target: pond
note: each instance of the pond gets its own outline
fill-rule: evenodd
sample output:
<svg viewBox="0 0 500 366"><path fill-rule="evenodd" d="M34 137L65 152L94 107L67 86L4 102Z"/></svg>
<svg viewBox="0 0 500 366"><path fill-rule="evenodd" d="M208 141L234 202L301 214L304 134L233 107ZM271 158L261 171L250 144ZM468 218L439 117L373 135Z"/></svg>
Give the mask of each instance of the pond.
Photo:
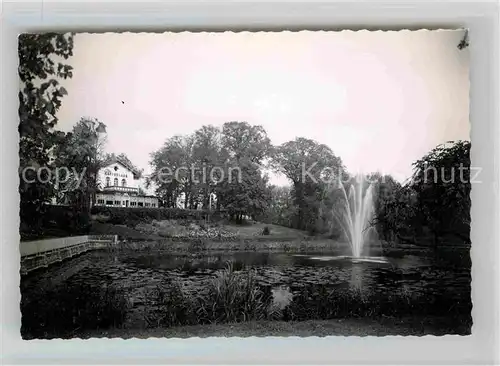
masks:
<svg viewBox="0 0 500 366"><path fill-rule="evenodd" d="M240 275L250 274L256 288L269 295L272 305L280 310L279 320L327 319L349 317L403 316L437 316L446 317L463 325L470 323L470 263L468 250L453 250L439 256L427 255L425 251L404 255L352 259L337 252L297 254L293 253L253 252L175 254L158 251L154 252L125 251L121 252L93 251L30 275L22 280L21 284L24 334L28 336L50 336L51 331L60 333L62 328L75 332L83 326L104 328L118 325L116 321L94 320L95 316L115 318L116 304L124 300L124 314L118 315L120 326L134 328L149 327L153 322L160 326L160 321L151 320L154 314L173 312L179 315L168 324L197 323L175 304L161 308L158 298L158 288L174 282L183 296L196 297L206 293L218 275L230 266L231 272ZM96 291L109 288L120 289L123 298L89 300ZM81 319L81 325L74 319L86 312L79 307L96 309L96 301L106 308ZM60 310L56 319L42 309L54 310L54 306ZM167 302L177 296L178 292L166 294ZM204 321L213 322L223 318L209 319L205 316ZM65 316L63 309L72 308ZM62 319L68 317L66 323Z"/></svg>

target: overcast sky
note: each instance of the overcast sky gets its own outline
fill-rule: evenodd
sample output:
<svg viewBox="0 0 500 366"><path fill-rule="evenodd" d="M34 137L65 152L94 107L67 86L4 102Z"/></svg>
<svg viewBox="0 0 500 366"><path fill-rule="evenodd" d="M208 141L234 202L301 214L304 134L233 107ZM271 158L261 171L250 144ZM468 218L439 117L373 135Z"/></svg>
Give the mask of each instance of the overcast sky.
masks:
<svg viewBox="0 0 500 366"><path fill-rule="evenodd" d="M340 156L350 172L379 172L392 174L401 181L411 174L411 163L439 144L450 140L469 139L469 50L458 50L457 45L463 36L463 31L373 32L357 32L244 33L112 34L79 34L75 36L74 56L68 62L74 67L73 78L65 83L68 93L59 114L59 128L68 131L83 116L96 117L108 126L108 152L126 153L133 163L149 172L150 153L160 147L167 138L177 134L188 134L205 124L221 125L229 121L243 121L264 126L273 144L280 144L298 137L306 137L328 145L336 155ZM286 183L285 178L273 177L273 183Z"/></svg>

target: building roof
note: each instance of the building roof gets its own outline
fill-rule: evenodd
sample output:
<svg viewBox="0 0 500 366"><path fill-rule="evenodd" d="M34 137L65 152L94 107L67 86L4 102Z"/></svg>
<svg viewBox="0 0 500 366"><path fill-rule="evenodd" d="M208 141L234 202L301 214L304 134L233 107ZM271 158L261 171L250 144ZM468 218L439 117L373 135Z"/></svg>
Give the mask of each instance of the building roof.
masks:
<svg viewBox="0 0 500 366"><path fill-rule="evenodd" d="M114 157L110 159L106 161L105 160L104 166L106 167L113 164L119 164L121 165L132 172L135 178L137 179L141 177L141 172L126 162L122 160L115 157Z"/></svg>

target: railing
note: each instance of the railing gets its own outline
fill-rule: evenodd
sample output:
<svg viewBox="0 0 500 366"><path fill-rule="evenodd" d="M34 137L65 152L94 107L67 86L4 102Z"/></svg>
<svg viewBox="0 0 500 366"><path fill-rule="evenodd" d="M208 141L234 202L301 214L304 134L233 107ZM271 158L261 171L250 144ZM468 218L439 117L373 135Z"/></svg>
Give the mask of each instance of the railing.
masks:
<svg viewBox="0 0 500 366"><path fill-rule="evenodd" d="M113 247L117 244L117 235L85 235L83 236L69 237L48 239L25 242L20 242L19 249L21 256L21 273L25 274L39 268L47 266L90 250Z"/></svg>
<svg viewBox="0 0 500 366"><path fill-rule="evenodd" d="M139 192L138 188L131 187L117 186L107 186L103 188L104 193L105 192L114 192L112 191L119 192L133 193L137 193Z"/></svg>
<svg viewBox="0 0 500 366"><path fill-rule="evenodd" d="M106 241L110 241L114 244L117 240L117 235L103 234L100 235L88 235L88 239L91 240Z"/></svg>

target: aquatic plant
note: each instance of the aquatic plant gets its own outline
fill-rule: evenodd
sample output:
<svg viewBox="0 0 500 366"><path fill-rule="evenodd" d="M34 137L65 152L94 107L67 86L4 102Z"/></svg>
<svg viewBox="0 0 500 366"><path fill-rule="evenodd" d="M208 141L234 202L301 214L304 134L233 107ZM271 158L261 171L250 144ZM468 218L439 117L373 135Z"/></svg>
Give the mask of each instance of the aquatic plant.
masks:
<svg viewBox="0 0 500 366"><path fill-rule="evenodd" d="M205 316L212 322L233 322L265 319L267 316L267 310L270 300L270 295L266 297L264 293L257 285L254 272L249 270L244 274L234 272L233 262L228 262L225 269L218 272L216 276L210 284L208 291L208 297L204 299L205 307Z"/></svg>
<svg viewBox="0 0 500 366"><path fill-rule="evenodd" d="M274 319L282 319L281 309L273 305L271 291L258 286L254 272L250 271L242 273L236 271L232 262L228 262L225 269L218 272L206 289L193 293L184 292L180 285L174 281L157 289L152 296L156 298L155 302L161 310L159 317L147 316L147 325L168 326L195 324L241 322L253 320Z"/></svg>
<svg viewBox="0 0 500 366"><path fill-rule="evenodd" d="M145 318L148 326L169 326L198 324L198 318L195 313L195 306L194 299L190 299L182 290L180 286L177 282L173 281L165 286L157 286L153 295L152 294L158 309L157 314L145 314Z"/></svg>

